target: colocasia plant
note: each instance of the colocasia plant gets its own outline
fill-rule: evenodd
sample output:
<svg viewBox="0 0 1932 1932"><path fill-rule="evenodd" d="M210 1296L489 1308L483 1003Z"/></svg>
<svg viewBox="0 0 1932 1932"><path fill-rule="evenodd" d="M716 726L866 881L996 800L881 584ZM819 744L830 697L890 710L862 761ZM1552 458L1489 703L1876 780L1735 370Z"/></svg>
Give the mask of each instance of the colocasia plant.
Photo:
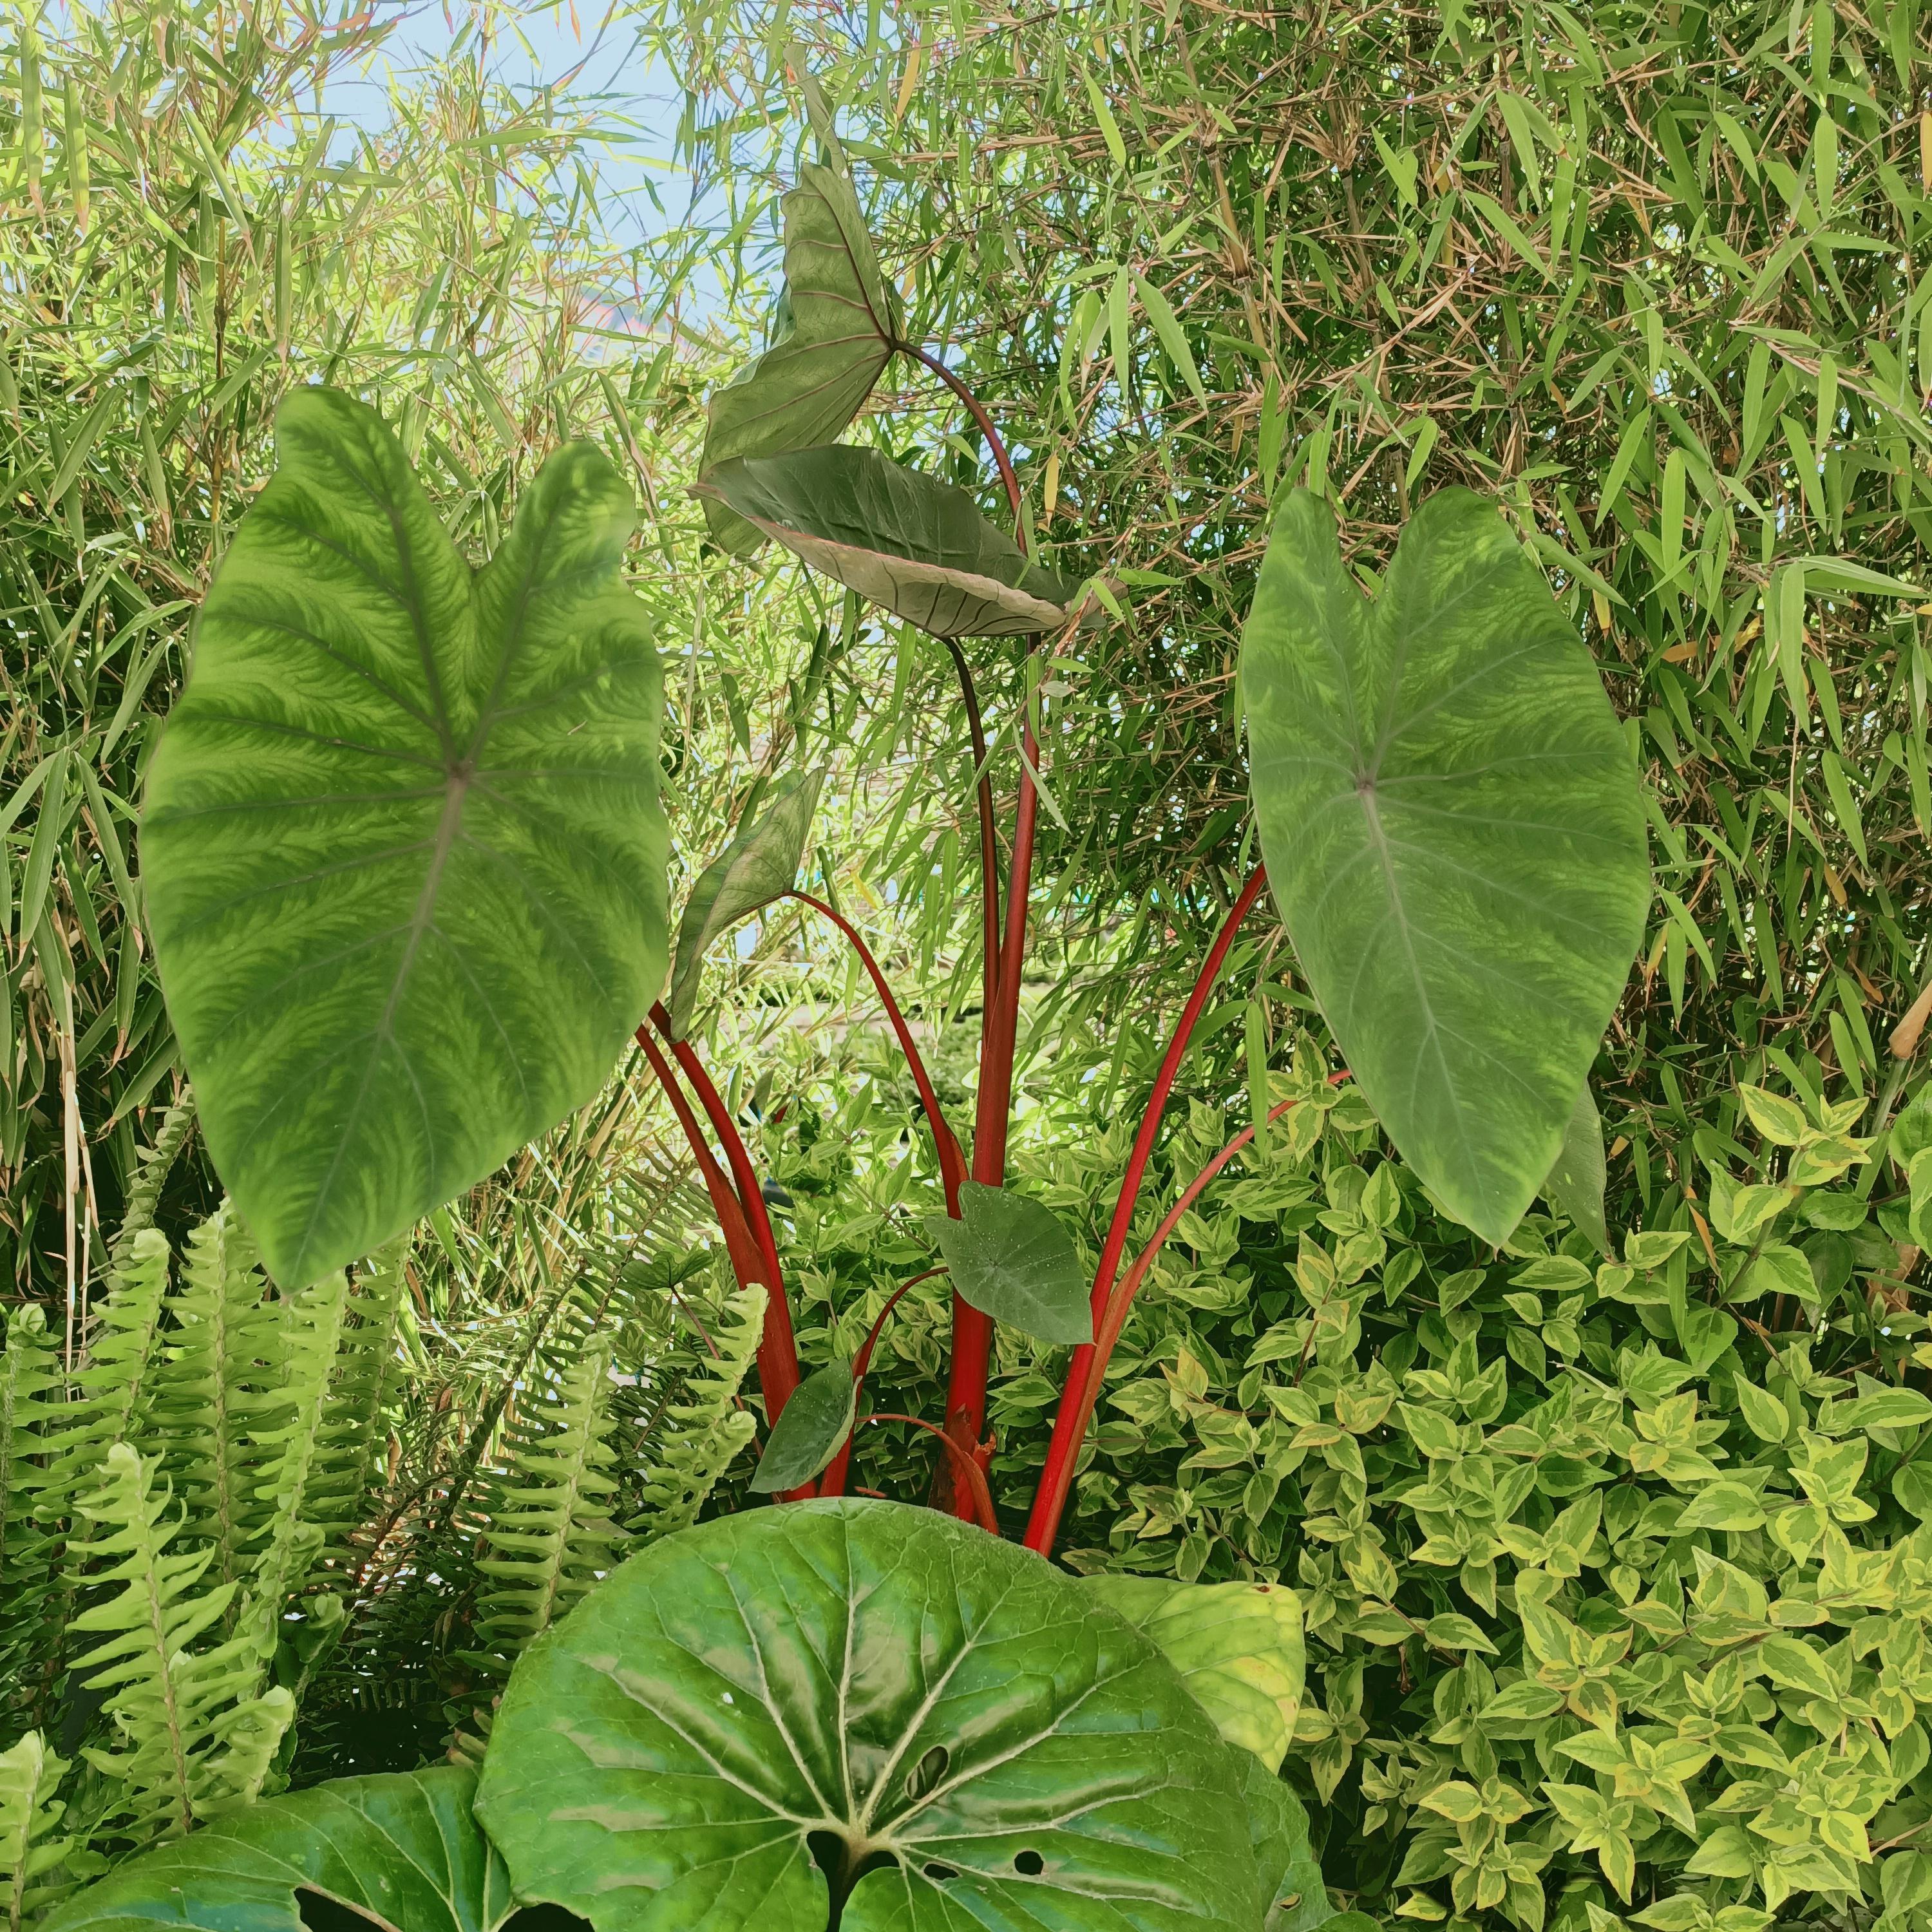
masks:
<svg viewBox="0 0 1932 1932"><path fill-rule="evenodd" d="M561 1905L607 1932L735 1927L1249 1928L1305 1932L1329 1917L1300 1808L1278 1775L1300 1699L1300 1605L1277 1586L1072 1577L1048 1561L1111 1352L1163 1240L1261 1120L1212 1159L1138 1254L1128 1238L1171 1086L1238 928L1269 892L1354 1083L1440 1212L1501 1244L1540 1192L1601 1225L1602 1143L1586 1078L1641 935L1648 895L1642 801L1630 751L1590 657L1496 506L1454 490L1423 503L1380 573L1346 562L1330 512L1303 490L1281 501L1244 638L1240 673L1260 850L1166 1048L1094 1274L1054 1212L1004 1185L1043 749L1038 690L1118 601L1108 585L1066 582L1028 553L1019 487L995 423L938 356L905 338L823 102L810 100L820 151L784 201L787 299L774 342L714 398L698 492L715 542L746 556L769 541L938 640L957 670L976 760L984 998L974 1118L950 1122L880 968L838 910L796 884L823 774L783 779L692 890L672 948L658 770L661 681L646 611L619 575L635 516L628 488L594 448L560 449L532 484L497 554L472 570L438 523L390 430L347 396L310 388L283 406L276 475L248 514L202 610L193 674L151 766L141 849L157 958L214 1160L276 1282L301 1291L375 1250L596 1094L634 1036L683 1125L740 1285L764 1292L756 1372L768 1431L754 1486L780 1502L662 1537L596 1585L516 1664L476 1772L349 1780L243 1809L132 1862L58 1910L58 1932L155 1913L188 1925L297 1924L298 1893L317 1891L388 1922L488 1931L521 1902ZM857 947L916 1083L943 1184L926 1226L953 1298L945 1413L910 1418L937 1438L934 1508L843 1494L872 1342L801 1381L783 1261L752 1156L689 1034L706 949L730 927L784 896L802 899ZM838 438L899 357L944 380L985 438L1013 517L1010 537L964 493ZM1022 1541L1004 1541L986 1480L988 1350L998 1324L1068 1350L1052 1441ZM1024 660L1020 713L989 734L977 694L989 651ZM21 1766L20 1832L32 1841L46 1777ZM995 818L994 759L1017 766L1011 819Z"/></svg>

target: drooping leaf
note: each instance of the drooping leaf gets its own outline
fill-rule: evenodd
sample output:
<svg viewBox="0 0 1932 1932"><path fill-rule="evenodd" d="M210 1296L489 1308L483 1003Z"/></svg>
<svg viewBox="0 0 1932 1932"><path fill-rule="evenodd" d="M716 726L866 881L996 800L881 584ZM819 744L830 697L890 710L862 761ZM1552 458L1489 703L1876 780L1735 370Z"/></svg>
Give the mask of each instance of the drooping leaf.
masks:
<svg viewBox="0 0 1932 1932"><path fill-rule="evenodd" d="M842 1932L961 1932L970 1927L1022 1924L1049 1932L1182 1932L1186 1927L1257 1928L1262 1916L1240 1788L1240 1766L1154 1646L1040 1558L934 1511L842 1498L740 1513L663 1541L624 1565L518 1666L492 1730L477 1806L523 1897L580 1912L601 1932L770 1932L825 1928L835 1904L810 1840L830 1834L843 1865Z"/></svg>
<svg viewBox="0 0 1932 1932"><path fill-rule="evenodd" d="M836 1358L804 1379L788 1400L772 1428L749 1486L756 1492L769 1493L789 1491L810 1481L828 1466L853 1430L856 1386L850 1360Z"/></svg>
<svg viewBox="0 0 1932 1932"><path fill-rule="evenodd" d="M470 1808L476 1774L466 1767L442 1766L412 1773L340 1779L248 1807L130 1861L56 1910L40 1932L133 1932L147 1924L179 1932L304 1932L298 1895L313 1892L400 1932L494 1932L515 1910L506 1868L477 1825Z"/></svg>
<svg viewBox="0 0 1932 1932"><path fill-rule="evenodd" d="M730 926L760 910L794 886L825 774L823 770L785 774L772 785L754 822L741 826L734 839L699 878L688 897L679 926L673 974L666 1004L672 1030L681 1039L688 1026L699 990L704 957L711 945Z"/></svg>
<svg viewBox="0 0 1932 1932"><path fill-rule="evenodd" d="M1424 505L1404 532L1378 597L1366 601L1343 566L1331 514L1316 496L1298 489L1280 511L1243 640L1240 674L1250 728L1253 796L1270 885L1301 963L1348 1063L1394 1141L1432 1194L1486 1240L1504 1240L1543 1183L1639 942L1650 891L1642 795L1627 743L1586 646L1556 608L1540 576L1492 507L1466 490L1443 490Z"/></svg>
<svg viewBox="0 0 1932 1932"><path fill-rule="evenodd" d="M530 488L497 555L473 574L439 523L394 437L373 411L342 394L314 388L292 394L278 417L277 472L244 518L202 608L193 672L151 766L140 848L158 962L213 1158L278 1282L297 1286L373 1250L594 1095L662 977L665 946L665 827L657 789L660 678L647 614L619 574L634 512L630 493L600 452L580 444L555 453Z"/></svg>
<svg viewBox="0 0 1932 1932"><path fill-rule="evenodd" d="M950 1270L952 1284L968 1304L1003 1323L1049 1343L1084 1343L1094 1340L1089 1289L1073 1240L1058 1216L1043 1204L1002 1188L968 1180L959 1189L960 1219L938 1214L926 1216L924 1225Z"/></svg>
<svg viewBox="0 0 1932 1932"><path fill-rule="evenodd" d="M968 493L902 466L874 450L837 446L724 464L704 475L694 489L708 505L722 502L763 535L776 538L814 568L935 637L999 636L1042 631L1065 624L1077 586L1037 566L982 513Z"/></svg>
<svg viewBox="0 0 1932 1932"><path fill-rule="evenodd" d="M1243 1796L1264 1906L1264 1932L1312 1932L1332 1917L1319 1862L1311 1846L1306 1812L1292 1791L1261 1759L1244 1752Z"/></svg>
<svg viewBox="0 0 1932 1932"><path fill-rule="evenodd" d="M1600 1114L1587 1083L1579 1091L1558 1154L1544 1184L1545 1196L1591 1240L1600 1253L1610 1253L1610 1240L1604 1206L1606 1162Z"/></svg>
<svg viewBox="0 0 1932 1932"><path fill-rule="evenodd" d="M1256 1754L1271 1772L1280 1768L1291 1739L1304 1689L1305 1666L1301 1604L1294 1591L1264 1582L1188 1583L1103 1572L1084 1580L1083 1586L1143 1632L1164 1652L1228 1742Z"/></svg>
<svg viewBox="0 0 1932 1932"><path fill-rule="evenodd" d="M831 161L804 164L797 184L782 198L785 284L770 346L711 396L700 477L733 458L761 457L832 442L856 416L892 353L902 328L897 295L880 274L848 172L836 152ZM762 544L766 534L739 517L720 497L704 501L707 526L713 541L735 556L749 556Z"/></svg>

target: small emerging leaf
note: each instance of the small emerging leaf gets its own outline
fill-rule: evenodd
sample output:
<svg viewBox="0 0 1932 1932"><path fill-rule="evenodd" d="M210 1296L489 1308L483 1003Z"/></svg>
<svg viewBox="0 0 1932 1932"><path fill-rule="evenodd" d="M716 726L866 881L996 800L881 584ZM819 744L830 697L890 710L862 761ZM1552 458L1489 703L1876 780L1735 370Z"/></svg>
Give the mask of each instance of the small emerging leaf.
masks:
<svg viewBox="0 0 1932 1932"><path fill-rule="evenodd" d="M1016 634L1058 628L1067 621L1077 587L1037 566L982 514L968 493L897 464L874 450L836 446L722 464L702 476L694 490L709 505L723 502L764 535L776 538L811 566L931 634L942 638Z"/></svg>
<svg viewBox="0 0 1932 1932"><path fill-rule="evenodd" d="M961 1219L936 1215L926 1216L926 1226L949 1268L954 1288L970 1305L1000 1322L1048 1343L1087 1343L1094 1340L1089 1289L1072 1239L1051 1209L1006 1190L968 1180L960 1189Z"/></svg>
<svg viewBox="0 0 1932 1932"><path fill-rule="evenodd" d="M786 1402L772 1430L749 1486L758 1493L782 1492L799 1487L814 1478L830 1464L850 1433L854 1417L856 1388L850 1360L836 1358L803 1381Z"/></svg>
<svg viewBox="0 0 1932 1932"><path fill-rule="evenodd" d="M754 914L794 887L824 776L821 770L786 775L773 784L754 822L740 830L725 850L700 875L688 898L678 930L674 970L666 1003L672 1030L680 1039L686 1035L696 1002L704 956L713 942L730 926Z"/></svg>

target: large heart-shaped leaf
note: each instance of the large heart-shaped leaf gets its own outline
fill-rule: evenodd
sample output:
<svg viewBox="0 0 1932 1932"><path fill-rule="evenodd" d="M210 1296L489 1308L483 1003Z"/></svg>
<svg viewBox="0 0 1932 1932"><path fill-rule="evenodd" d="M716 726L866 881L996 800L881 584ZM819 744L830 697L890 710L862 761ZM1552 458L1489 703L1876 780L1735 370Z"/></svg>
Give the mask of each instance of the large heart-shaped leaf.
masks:
<svg viewBox="0 0 1932 1932"><path fill-rule="evenodd" d="M700 475L734 458L764 456L830 442L854 419L894 351L902 323L896 294L881 275L848 173L836 155L831 162L805 164L797 185L783 196L784 292L771 344L712 395ZM712 496L704 505L712 540L734 555L749 556L760 546L766 534L740 518L720 497Z"/></svg>
<svg viewBox="0 0 1932 1932"><path fill-rule="evenodd" d="M171 1932L305 1932L299 1896L307 1892L334 1902L394 1932L493 1932L515 1911L507 1869L478 1827L470 1809L476 1774L466 1767L443 1766L410 1774L343 1779L246 1808L130 1861L51 1914L39 1932L138 1932L142 1927L166 1927Z"/></svg>
<svg viewBox="0 0 1932 1932"><path fill-rule="evenodd" d="M1300 961L1350 1067L1397 1147L1448 1209L1489 1240L1504 1240L1543 1183L1640 938L1649 892L1642 795L1629 748L1586 649L1496 509L1466 490L1447 490L1428 500L1405 530L1378 596L1370 603L1344 568L1331 514L1311 493L1295 490L1280 511L1243 640L1240 674L1249 719L1253 797L1270 881Z"/></svg>
<svg viewBox="0 0 1932 1932"><path fill-rule="evenodd" d="M996 636L1040 632L1065 624L1077 586L1037 566L982 513L968 493L906 468L874 450L838 446L723 464L704 475L694 489L708 505L722 502L764 535L774 538L814 567L934 637Z"/></svg>
<svg viewBox="0 0 1932 1932"><path fill-rule="evenodd" d="M438 521L395 440L372 410L338 393L308 388L282 406L275 476L245 515L202 608L192 671L151 766L140 848L156 957L213 1159L279 1282L298 1286L373 1250L594 1095L663 978L667 828L658 798L658 669L645 607L622 584L619 559L635 521L632 496L608 460L587 445L558 451L531 484L497 555L473 574Z"/></svg>
<svg viewBox="0 0 1932 1932"><path fill-rule="evenodd" d="M524 1898L564 1905L605 1932L956 1932L999 1924L1046 1932L1257 1932L1262 1912L1239 1784L1242 1767L1154 1646L1038 1557L932 1511L842 1498L743 1513L663 1540L625 1564L519 1662L493 1727L477 1804Z"/></svg>
<svg viewBox="0 0 1932 1932"><path fill-rule="evenodd" d="M1310 1844L1306 1811L1288 1787L1257 1757L1250 1756L1244 1771L1243 1790L1251 1841L1264 1905L1264 1932L1307 1932L1332 1920L1319 1862Z"/></svg>
<svg viewBox="0 0 1932 1932"><path fill-rule="evenodd" d="M1084 1579L1084 1586L1162 1648L1228 1741L1253 1753L1272 1772L1279 1769L1291 1741L1304 1689L1305 1669L1302 1610L1297 1593L1275 1583L1239 1582L1208 1585L1104 1573Z"/></svg>
<svg viewBox="0 0 1932 1932"><path fill-rule="evenodd" d="M680 920L667 1010L673 1034L682 1039L688 1027L698 993L704 956L712 944L730 926L758 911L794 886L824 776L820 770L785 774L771 787L755 818L742 826L724 851L707 867L693 886Z"/></svg>
<svg viewBox="0 0 1932 1932"><path fill-rule="evenodd" d="M958 1189L959 1218L938 1214L925 1216L925 1226L950 1270L952 1286L970 1306L1038 1340L1055 1343L1090 1343L1094 1334L1089 1286L1072 1240L1057 1216L1044 1204L1004 1189L968 1180Z"/></svg>

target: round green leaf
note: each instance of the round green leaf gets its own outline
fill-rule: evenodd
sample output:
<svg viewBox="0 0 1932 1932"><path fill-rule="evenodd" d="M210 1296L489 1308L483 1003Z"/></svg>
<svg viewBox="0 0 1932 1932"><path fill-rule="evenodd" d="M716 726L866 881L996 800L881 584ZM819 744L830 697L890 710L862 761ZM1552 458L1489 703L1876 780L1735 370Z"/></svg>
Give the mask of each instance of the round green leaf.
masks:
<svg viewBox="0 0 1932 1932"><path fill-rule="evenodd" d="M699 988L704 956L712 943L730 926L758 911L794 887L825 774L822 770L787 773L771 786L754 820L741 828L723 853L708 866L692 888L679 925L674 970L666 1003L672 1031L682 1038L689 1024Z"/></svg>
<svg viewBox="0 0 1932 1932"><path fill-rule="evenodd" d="M853 1430L856 1387L850 1360L836 1358L805 1379L792 1394L774 1424L749 1486L755 1492L768 1493L789 1491L810 1481L828 1466Z"/></svg>
<svg viewBox="0 0 1932 1932"><path fill-rule="evenodd" d="M54 1911L39 1932L139 1932L142 1927L166 1928L169 1932L304 1932L298 1894L313 1892L400 1932L494 1932L516 1910L506 1866L478 1828L470 1809L476 1776L465 1767L442 1766L411 1774L342 1779L248 1807L133 1858Z"/></svg>
<svg viewBox="0 0 1932 1932"><path fill-rule="evenodd" d="M829 576L935 637L997 636L1039 632L1065 624L1077 587L1037 566L982 513L968 493L902 466L874 450L836 446L718 465L694 487L708 505L719 502Z"/></svg>
<svg viewBox="0 0 1932 1932"><path fill-rule="evenodd" d="M843 1932L956 1932L997 1924L1041 1932L1255 1932L1262 1917L1238 1762L1156 1648L1040 1558L933 1511L840 1498L750 1511L662 1540L625 1564L518 1663L493 1728L477 1806L525 1899L552 1901L589 1918L599 1932L812 1932L838 1919ZM846 1897L836 1904L814 1844Z"/></svg>
<svg viewBox="0 0 1932 1932"><path fill-rule="evenodd" d="M1627 742L1586 649L1496 509L1466 490L1444 490L1425 503L1404 532L1378 597L1369 602L1343 566L1332 515L1310 493L1294 490L1279 512L1243 641L1240 674L1250 726L1252 793L1270 882L1300 962L1351 1069L1392 1138L1433 1196L1485 1239L1504 1241L1544 1180L1640 940L1649 893L1642 798Z"/></svg>
<svg viewBox="0 0 1932 1932"><path fill-rule="evenodd" d="M1600 1115L1587 1083L1580 1089L1566 1126L1558 1154L1546 1178L1543 1190L1546 1198L1590 1240L1600 1254L1610 1252L1604 1205L1606 1162Z"/></svg>
<svg viewBox="0 0 1932 1932"><path fill-rule="evenodd" d="M1094 1340L1090 1287L1073 1242L1057 1216L1043 1204L1002 1188L968 1180L959 1189L960 1218L927 1215L924 1224L950 1270L953 1287L972 1307L1039 1340L1054 1343L1088 1343Z"/></svg>
<svg viewBox="0 0 1932 1932"><path fill-rule="evenodd" d="M162 982L214 1162L280 1282L298 1286L368 1252L488 1172L596 1092L663 977L667 832L657 789L661 680L646 609L622 585L619 560L635 520L630 492L602 454L580 444L556 452L530 486L497 555L472 574L439 523L394 437L370 409L316 388L291 394L278 418L278 470L242 521L202 608L191 675L151 765L140 852Z"/></svg>
<svg viewBox="0 0 1932 1932"><path fill-rule="evenodd" d="M734 458L762 456L830 443L855 418L894 351L901 325L896 295L882 276L843 158L802 166L798 184L783 196L784 290L770 345L712 396L700 475ZM740 518L721 496L712 496L703 505L712 538L733 555L750 556L760 546L766 534Z"/></svg>

